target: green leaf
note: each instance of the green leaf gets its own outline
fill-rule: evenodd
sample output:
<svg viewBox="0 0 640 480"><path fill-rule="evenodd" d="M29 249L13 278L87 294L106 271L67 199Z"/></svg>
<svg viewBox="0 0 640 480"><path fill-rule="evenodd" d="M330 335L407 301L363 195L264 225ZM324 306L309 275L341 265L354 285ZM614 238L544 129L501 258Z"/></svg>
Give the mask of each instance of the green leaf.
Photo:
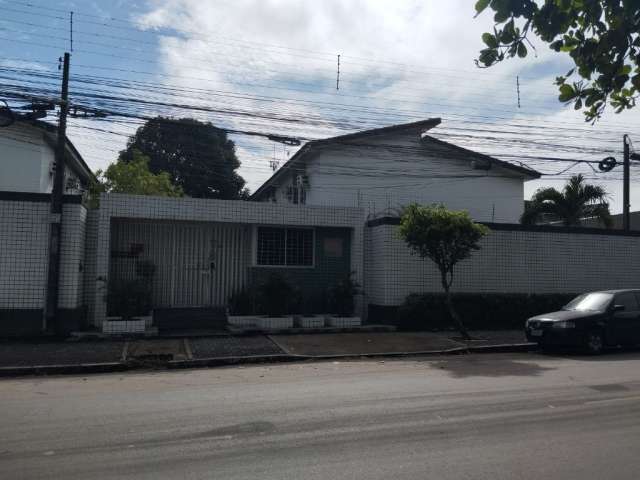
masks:
<svg viewBox="0 0 640 480"><path fill-rule="evenodd" d="M475 5L476 15L477 16L478 15L487 8L490 2L490 0L478 0Z"/></svg>
<svg viewBox="0 0 640 480"><path fill-rule="evenodd" d="M630 72L631 74L632 67L629 65L624 65L619 69L617 73L619 76L624 75L628 75Z"/></svg>
<svg viewBox="0 0 640 480"><path fill-rule="evenodd" d="M523 42L518 43L517 52L518 57L523 58L527 56L527 49Z"/></svg>
<svg viewBox="0 0 640 480"><path fill-rule="evenodd" d="M582 99L578 99L575 101L574 108L576 110L580 110L582 107Z"/></svg>
<svg viewBox="0 0 640 480"><path fill-rule="evenodd" d="M498 46L498 42L495 36L490 33L487 32L482 34L482 39L485 44L490 48L497 48Z"/></svg>
<svg viewBox="0 0 640 480"><path fill-rule="evenodd" d="M565 102L569 101L575 97L576 93L574 89L571 85L565 84L564 84L559 87L560 92L559 99L561 102Z"/></svg>
<svg viewBox="0 0 640 480"><path fill-rule="evenodd" d="M562 40L558 40L551 43L550 43L549 47L553 50L557 52L559 52L561 49L563 45L563 41Z"/></svg>

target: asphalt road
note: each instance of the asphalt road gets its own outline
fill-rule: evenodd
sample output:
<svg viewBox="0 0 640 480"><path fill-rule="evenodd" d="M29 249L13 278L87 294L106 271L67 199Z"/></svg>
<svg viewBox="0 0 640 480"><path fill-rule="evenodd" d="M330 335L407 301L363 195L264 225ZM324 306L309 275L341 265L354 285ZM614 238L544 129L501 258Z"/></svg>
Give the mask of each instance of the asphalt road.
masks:
<svg viewBox="0 0 640 480"><path fill-rule="evenodd" d="M640 470L640 352L631 352L598 357L559 357L530 354L504 354L377 361L332 362L222 368L206 370L0 380L0 477L8 479L35 478L81 479L126 478L173 479L530 479L639 479Z"/></svg>

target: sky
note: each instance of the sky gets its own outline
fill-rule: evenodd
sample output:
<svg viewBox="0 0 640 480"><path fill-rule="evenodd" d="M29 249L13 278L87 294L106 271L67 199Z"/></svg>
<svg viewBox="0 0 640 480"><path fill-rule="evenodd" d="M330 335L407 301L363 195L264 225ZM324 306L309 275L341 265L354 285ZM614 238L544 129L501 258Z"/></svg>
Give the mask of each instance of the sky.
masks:
<svg viewBox="0 0 640 480"><path fill-rule="evenodd" d="M70 11L73 11L73 48L71 64L71 99L83 104L105 107L100 95L118 96L121 100L110 99L109 107L141 115L192 116L230 130L313 139L438 116L443 123L431 132L439 138L507 161L525 164L546 174L541 180L526 182L525 198L542 186L561 187L569 175L581 172L608 190L613 212L621 211L621 166L607 174L594 172L589 166L556 159L597 161L611 155L621 160L622 134L633 134L640 123L640 110L616 115L610 110L594 125L584 122L582 114L558 102L553 79L571 68L570 58L534 41L537 50L524 59L513 59L489 69L478 69L473 62L482 46L480 35L494 26L489 12L474 19L474 0L397 0L391 3L383 0L178 0L90 1L0 0L0 67L45 73L48 84L27 84L35 88L59 89L57 58L70 48ZM113 116L102 119L70 119L69 136L92 169L103 169L113 161L142 120ZM234 134L241 174L253 191L272 174L272 164L282 165L297 149L259 136ZM640 188L632 182L632 210L640 210ZM15 83L25 79L0 72L0 84ZM134 103L139 99L156 104ZM338 90L338 54L340 58Z"/></svg>

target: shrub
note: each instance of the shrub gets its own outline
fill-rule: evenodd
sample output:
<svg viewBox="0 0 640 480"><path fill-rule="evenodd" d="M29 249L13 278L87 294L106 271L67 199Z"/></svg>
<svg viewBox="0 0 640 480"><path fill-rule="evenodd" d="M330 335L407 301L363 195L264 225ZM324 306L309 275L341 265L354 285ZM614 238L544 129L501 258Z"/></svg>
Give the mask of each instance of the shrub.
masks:
<svg viewBox="0 0 640 480"><path fill-rule="evenodd" d="M148 315L153 307L152 295L153 291L153 278L156 272L156 268L152 261L142 259L135 262L135 278L131 279L117 279L109 282L108 289L106 297L108 314L111 316L120 316L123 320L127 320L134 316Z"/></svg>
<svg viewBox="0 0 640 480"><path fill-rule="evenodd" d="M456 307L468 328L478 330L519 329L524 328L524 324L527 318L547 312L558 310L577 295L570 294L489 294L457 293L453 295ZM445 294L412 294L408 296L403 304L397 309L394 322L401 330L447 330L451 329L451 323L445 302Z"/></svg>
<svg viewBox="0 0 640 480"><path fill-rule="evenodd" d="M232 294L229 300L229 313L232 315L253 315L257 313L257 292L255 286L250 285Z"/></svg>
<svg viewBox="0 0 640 480"><path fill-rule="evenodd" d="M290 312L290 307L294 304L295 291L282 275L272 274L259 288L259 311L271 317L283 316Z"/></svg>
<svg viewBox="0 0 640 480"><path fill-rule="evenodd" d="M120 316L124 320L128 320L135 316L144 315L148 314L152 308L151 287L145 279L135 279L133 280L117 280L109 284L107 299L109 314L111 316Z"/></svg>
<svg viewBox="0 0 640 480"><path fill-rule="evenodd" d="M354 309L354 298L360 291L360 285L355 282L352 278L352 273L351 273L337 283L336 285L329 289L328 296L328 301L329 313L344 316L349 316L353 315Z"/></svg>

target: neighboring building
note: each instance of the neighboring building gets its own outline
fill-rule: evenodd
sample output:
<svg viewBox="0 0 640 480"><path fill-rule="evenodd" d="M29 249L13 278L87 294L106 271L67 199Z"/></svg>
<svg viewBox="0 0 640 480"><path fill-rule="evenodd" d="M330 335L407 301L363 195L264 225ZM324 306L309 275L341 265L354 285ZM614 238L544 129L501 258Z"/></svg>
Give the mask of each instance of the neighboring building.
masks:
<svg viewBox="0 0 640 480"><path fill-rule="evenodd" d="M524 209L524 182L541 177L537 171L510 163L444 142L424 133L440 124L440 119L436 118L417 122L386 127L308 142L284 165L253 194L252 200L291 204L361 207L370 215L397 209L411 202L426 204L441 203L452 209L468 210L475 220L517 224Z"/></svg>
<svg viewBox="0 0 640 480"><path fill-rule="evenodd" d="M630 212L630 230L640 230L640 211ZM602 228L606 228L598 219L594 218L586 218L581 220L581 226L585 227ZM611 229L619 230L623 228L623 214L614 214L616 215L611 215L612 223Z"/></svg>
<svg viewBox="0 0 640 480"><path fill-rule="evenodd" d="M0 128L0 191L31 193L51 193L53 186L55 149L57 138L57 130L55 126L39 121L18 121L9 127ZM91 180L95 177L73 144L67 139L66 149L65 182L65 194L79 194L86 191Z"/></svg>
<svg viewBox="0 0 640 480"><path fill-rule="evenodd" d="M54 126L38 121L18 121L9 126L0 128L0 335L34 335L54 327L45 323L44 312L46 297L50 225L52 220L51 209L51 193L53 185L56 136L57 131ZM65 151L65 194L63 198L62 235L60 246L60 272L58 308L66 320L84 316L82 282L84 266L86 212L82 195L95 177L74 146L67 139Z"/></svg>

